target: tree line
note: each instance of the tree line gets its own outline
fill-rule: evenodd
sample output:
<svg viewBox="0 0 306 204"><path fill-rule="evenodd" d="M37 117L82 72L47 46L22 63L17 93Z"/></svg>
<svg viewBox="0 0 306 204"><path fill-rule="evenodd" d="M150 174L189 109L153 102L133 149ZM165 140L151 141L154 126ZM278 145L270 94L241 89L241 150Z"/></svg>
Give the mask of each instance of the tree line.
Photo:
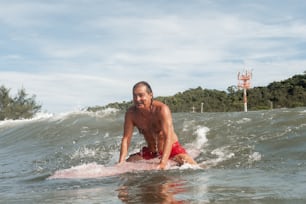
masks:
<svg viewBox="0 0 306 204"><path fill-rule="evenodd" d="M10 93L10 89L6 88L3 84L0 88L0 120L11 119L15 120L16 119L25 119L32 118L35 114L41 110L41 105L37 104L35 100L36 96L35 95L29 96L26 92L24 88L21 88L18 92L13 98Z"/></svg>
<svg viewBox="0 0 306 204"><path fill-rule="evenodd" d="M205 89L199 87L180 92L172 96L163 97L163 96L156 97L156 99L161 101L168 105L172 112L189 112L193 111L198 112L218 112L243 111L243 90L238 89L237 86L230 86L224 91ZM283 81L275 82L270 83L267 87L256 87L252 88L247 91L248 105L248 110L261 110L275 108L290 108L306 106L306 70L303 74L294 76ZM105 106L88 107L87 111L97 111L109 108L114 108L125 111L128 107L132 105L132 101L124 101L120 103L119 102L111 103Z"/></svg>
<svg viewBox="0 0 306 204"><path fill-rule="evenodd" d="M205 89L201 87L193 88L176 94L172 96L160 96L155 98L161 101L168 105L172 112L189 112L193 111L198 112L218 112L241 111L243 110L243 90L239 90L236 86L230 86L224 91ZM306 106L306 70L304 74L296 75L283 81L274 82L265 87L256 87L252 88L247 91L248 103L248 110L261 110L275 108L290 108ZM41 110L41 105L37 104L35 95L30 96L23 87L18 91L16 96L12 97L9 89L2 85L0 88L0 120L11 119L32 118L35 114ZM105 106L88 107L87 111L97 111L109 108L114 108L124 111L132 105L132 101L124 101L120 103L119 102L111 103Z"/></svg>

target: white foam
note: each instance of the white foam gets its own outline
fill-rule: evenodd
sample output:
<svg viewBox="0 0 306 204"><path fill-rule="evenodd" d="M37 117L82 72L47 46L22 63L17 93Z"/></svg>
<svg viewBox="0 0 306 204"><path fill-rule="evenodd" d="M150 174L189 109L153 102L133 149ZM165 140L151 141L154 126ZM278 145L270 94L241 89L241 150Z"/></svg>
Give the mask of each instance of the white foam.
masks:
<svg viewBox="0 0 306 204"><path fill-rule="evenodd" d="M241 124L246 123L251 121L251 119L249 118L242 118L242 119L237 121L238 124Z"/></svg>
<svg viewBox="0 0 306 204"><path fill-rule="evenodd" d="M187 130L188 132L189 128L194 126L195 121L193 120L187 120L189 121L184 121L182 131L186 132Z"/></svg>
<svg viewBox="0 0 306 204"><path fill-rule="evenodd" d="M195 132L195 133L197 136L195 143L195 147L198 149L199 149L208 141L206 136L209 131L209 128L208 128L204 126L198 126Z"/></svg>
<svg viewBox="0 0 306 204"><path fill-rule="evenodd" d="M98 117L102 117L102 118L110 115L118 113L121 110L114 108L105 108L107 109L100 110L95 112L87 111L86 112L88 115Z"/></svg>
<svg viewBox="0 0 306 204"><path fill-rule="evenodd" d="M203 169L198 165L191 164L187 163L182 164L184 165L178 166L173 166L169 168L172 169L177 169L181 170L192 169L196 170L199 169Z"/></svg>
<svg viewBox="0 0 306 204"><path fill-rule="evenodd" d="M114 108L107 108L100 111L97 111L97 113L107 114L111 114L119 112L121 110Z"/></svg>
<svg viewBox="0 0 306 204"><path fill-rule="evenodd" d="M214 150L210 153L217 155L218 157L217 161L223 161L231 158L235 156L235 154L233 153L231 153L225 150L225 148L218 148Z"/></svg>
<svg viewBox="0 0 306 204"><path fill-rule="evenodd" d="M81 147L78 149L72 154L71 159L80 158L86 158L90 157L91 158L95 158L96 154L96 149L92 149L85 147Z"/></svg>
<svg viewBox="0 0 306 204"><path fill-rule="evenodd" d="M258 152L253 152L253 154L251 155L249 155L249 162L258 161L260 161L262 157L262 155Z"/></svg>
<svg viewBox="0 0 306 204"><path fill-rule="evenodd" d="M211 166L214 166L218 164L219 163L232 158L236 155L235 154L227 150L228 147L222 147L215 149L210 153L217 156L217 158L211 159L207 161L203 162L203 164Z"/></svg>
<svg viewBox="0 0 306 204"><path fill-rule="evenodd" d="M306 110L301 111L299 112L301 115L306 113Z"/></svg>
<svg viewBox="0 0 306 204"><path fill-rule="evenodd" d="M36 113L33 118L27 119L20 119L14 120L10 119L6 119L2 121L0 121L0 126L7 126L17 124L21 124L30 122L43 120L48 119L53 117L53 114L45 112L38 112L40 113Z"/></svg>
<svg viewBox="0 0 306 204"><path fill-rule="evenodd" d="M64 112L53 115L52 120L55 121L62 121L67 119L73 116L78 116L83 115L93 117L103 118L108 116L119 112L121 110L113 108L112 108L108 108L106 109L94 112L85 110L77 110L68 112Z"/></svg>

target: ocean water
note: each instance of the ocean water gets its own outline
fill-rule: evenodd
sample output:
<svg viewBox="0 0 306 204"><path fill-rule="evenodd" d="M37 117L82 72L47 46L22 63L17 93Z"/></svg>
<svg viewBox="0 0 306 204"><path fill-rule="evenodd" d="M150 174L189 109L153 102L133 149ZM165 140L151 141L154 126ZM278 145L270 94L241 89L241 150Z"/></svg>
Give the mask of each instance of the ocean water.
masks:
<svg viewBox="0 0 306 204"><path fill-rule="evenodd" d="M218 113L174 113L173 118L176 132L179 136L180 143L190 152L197 152L195 160L201 165L208 168L196 168L185 165L179 168L172 168L164 171L152 170L126 171L116 175L103 176L96 178L49 179L58 170L75 168L85 174L93 168L105 167L104 171L115 171L117 167L113 167L118 161L124 116L122 113L110 110L96 113L86 112L75 112L55 115L47 114L41 114L30 120L0 121L0 203L154 203L286 203L306 203L306 108L297 108L250 112ZM145 144L141 135L135 130L130 149L130 153L136 152Z"/></svg>

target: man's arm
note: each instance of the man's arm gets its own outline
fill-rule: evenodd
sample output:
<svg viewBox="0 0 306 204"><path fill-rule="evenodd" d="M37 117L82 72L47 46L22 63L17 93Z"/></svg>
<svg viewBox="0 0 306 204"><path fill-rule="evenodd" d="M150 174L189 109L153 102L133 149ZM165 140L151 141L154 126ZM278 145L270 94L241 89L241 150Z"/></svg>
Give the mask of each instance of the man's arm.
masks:
<svg viewBox="0 0 306 204"><path fill-rule="evenodd" d="M174 131L173 129L172 118L170 110L168 107L169 106L163 106L161 112L161 118L162 132L164 139L163 154L160 161L158 168L163 169L165 169L167 165L168 160L172 149L173 131Z"/></svg>
<svg viewBox="0 0 306 204"><path fill-rule="evenodd" d="M124 130L123 137L121 143L121 148L120 152L119 163L121 163L125 161L128 152L128 148L130 144L133 131L134 127L132 117L132 113L129 111L127 111L125 115Z"/></svg>

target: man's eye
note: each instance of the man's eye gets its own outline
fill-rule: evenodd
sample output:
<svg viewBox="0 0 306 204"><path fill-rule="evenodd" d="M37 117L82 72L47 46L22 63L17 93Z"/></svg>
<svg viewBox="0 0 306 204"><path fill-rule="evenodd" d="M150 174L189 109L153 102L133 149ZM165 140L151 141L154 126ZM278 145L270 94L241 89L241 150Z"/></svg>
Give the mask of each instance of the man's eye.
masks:
<svg viewBox="0 0 306 204"><path fill-rule="evenodd" d="M139 95L134 95L134 98L140 97L140 98L144 96L143 94L137 94Z"/></svg>

